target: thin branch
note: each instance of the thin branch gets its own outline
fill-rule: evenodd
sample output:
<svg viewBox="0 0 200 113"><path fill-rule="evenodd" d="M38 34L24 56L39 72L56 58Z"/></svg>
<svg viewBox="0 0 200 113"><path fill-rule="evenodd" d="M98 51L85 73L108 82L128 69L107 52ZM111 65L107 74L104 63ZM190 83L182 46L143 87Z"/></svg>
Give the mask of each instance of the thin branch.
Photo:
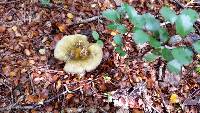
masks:
<svg viewBox="0 0 200 113"><path fill-rule="evenodd" d="M142 99L145 101L143 102L147 104L146 105L150 107L155 111L158 113L162 113L160 111L156 109L156 108L146 101L146 99Z"/></svg>
<svg viewBox="0 0 200 113"><path fill-rule="evenodd" d="M160 23L160 26L164 26L168 24L169 24L171 23L167 21L167 22Z"/></svg>
<svg viewBox="0 0 200 113"><path fill-rule="evenodd" d="M35 93L35 89L32 77L31 76L30 72L28 72L28 74L30 81L32 89L33 96Z"/></svg>
<svg viewBox="0 0 200 113"><path fill-rule="evenodd" d="M44 101L42 104L38 103L29 105L17 105L17 103L12 104L6 107L4 107L0 108L0 111L6 111L14 109L28 109L26 110L31 109L37 109L41 107L45 104L47 104L56 99L63 95L70 93L73 93L81 88L82 87L79 87L73 90L74 91L69 91L68 89L65 91L61 93L60 93L57 95L49 99Z"/></svg>
<svg viewBox="0 0 200 113"><path fill-rule="evenodd" d="M11 1L8 1L0 2L0 5L4 5L11 4L18 2L20 2L20 0L17 1L15 0Z"/></svg>
<svg viewBox="0 0 200 113"><path fill-rule="evenodd" d="M70 26L80 24L82 24L94 21L98 19L103 18L103 16L101 14L100 16L96 16L89 18L78 21L70 24L67 24Z"/></svg>
<svg viewBox="0 0 200 113"><path fill-rule="evenodd" d="M175 0L172 1L181 7L184 8L186 7L181 3L179 2L181 1Z"/></svg>

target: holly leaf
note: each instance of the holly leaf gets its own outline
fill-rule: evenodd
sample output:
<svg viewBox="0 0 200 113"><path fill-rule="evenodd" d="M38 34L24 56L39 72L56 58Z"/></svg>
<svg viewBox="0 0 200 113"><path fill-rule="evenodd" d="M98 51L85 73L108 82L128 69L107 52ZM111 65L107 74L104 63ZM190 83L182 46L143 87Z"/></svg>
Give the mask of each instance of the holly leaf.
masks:
<svg viewBox="0 0 200 113"><path fill-rule="evenodd" d="M171 50L167 49L168 48L163 48L162 51L162 56L166 61L170 61L174 59L172 55Z"/></svg>
<svg viewBox="0 0 200 113"><path fill-rule="evenodd" d="M127 32L127 30L125 26L126 25L118 24L117 29L121 34L123 34Z"/></svg>
<svg viewBox="0 0 200 113"><path fill-rule="evenodd" d="M158 57L158 56L150 52L150 53L145 54L143 58L144 58L145 61L150 62L151 62L155 61Z"/></svg>
<svg viewBox="0 0 200 113"><path fill-rule="evenodd" d="M168 21L173 24L176 20L177 18L176 12L168 7L162 7L160 11L160 13L164 18L167 22Z"/></svg>
<svg viewBox="0 0 200 113"><path fill-rule="evenodd" d="M156 20L154 16L149 13L144 14L142 15L145 20L144 28L150 31L154 31L152 32L157 31L160 29L160 23L157 19Z"/></svg>
<svg viewBox="0 0 200 113"><path fill-rule="evenodd" d="M176 59L180 64L184 65L187 65L191 63L192 62L193 52L188 49L189 48L183 47L180 47L172 49L172 54L175 60Z"/></svg>
<svg viewBox="0 0 200 113"><path fill-rule="evenodd" d="M115 48L115 50L118 54L119 53L120 56L125 56L126 54L126 52L122 50L120 46L119 46Z"/></svg>
<svg viewBox="0 0 200 113"><path fill-rule="evenodd" d="M106 18L113 21L118 21L120 19L120 15L116 10L112 9L106 9L106 10L102 12L102 15Z"/></svg>
<svg viewBox="0 0 200 113"><path fill-rule="evenodd" d="M185 15L189 16L193 24L199 17L198 13L194 10L190 9L184 9L181 13L181 15Z"/></svg>
<svg viewBox="0 0 200 113"><path fill-rule="evenodd" d="M165 43L169 38L169 34L168 33L165 29L161 28L159 31L159 37L161 42Z"/></svg>
<svg viewBox="0 0 200 113"><path fill-rule="evenodd" d="M190 16L184 14L180 14L182 15L179 15L177 19L175 25L176 23L176 30L177 34L178 34L184 37L185 36L189 34L189 33L194 31L193 25L193 21Z"/></svg>
<svg viewBox="0 0 200 113"><path fill-rule="evenodd" d="M97 43L101 46L103 47L104 44L102 40L97 40Z"/></svg>
<svg viewBox="0 0 200 113"><path fill-rule="evenodd" d="M125 11L126 11L130 21L131 21L132 25L133 24L135 23L135 19L136 19L138 15L136 10L131 6L127 4L123 4L122 7L124 7Z"/></svg>
<svg viewBox="0 0 200 113"><path fill-rule="evenodd" d="M136 44L143 44L147 42L148 40L149 42L149 35L143 31L141 30L136 30L133 36L133 40L134 40Z"/></svg>
<svg viewBox="0 0 200 113"><path fill-rule="evenodd" d="M192 44L192 45L195 50L199 55L200 51L200 40L195 42Z"/></svg>
<svg viewBox="0 0 200 113"><path fill-rule="evenodd" d="M113 39L115 43L115 44L120 45L122 45L122 36L120 35L115 35L113 38Z"/></svg>
<svg viewBox="0 0 200 113"><path fill-rule="evenodd" d="M99 40L99 35L96 31L92 31L92 35L95 40Z"/></svg>
<svg viewBox="0 0 200 113"><path fill-rule="evenodd" d="M112 30L116 30L118 25L117 23L110 23L112 24L108 24L107 27L108 29Z"/></svg>
<svg viewBox="0 0 200 113"><path fill-rule="evenodd" d="M149 42L152 47L157 48L161 47L161 46L160 42L155 39L156 38L150 37L149 40L150 38Z"/></svg>
<svg viewBox="0 0 200 113"><path fill-rule="evenodd" d="M175 74L179 74L181 70L182 64L181 64L176 60L175 59L167 63L167 67L169 71Z"/></svg>
<svg viewBox="0 0 200 113"><path fill-rule="evenodd" d="M40 0L41 4L44 5L50 5L50 0Z"/></svg>

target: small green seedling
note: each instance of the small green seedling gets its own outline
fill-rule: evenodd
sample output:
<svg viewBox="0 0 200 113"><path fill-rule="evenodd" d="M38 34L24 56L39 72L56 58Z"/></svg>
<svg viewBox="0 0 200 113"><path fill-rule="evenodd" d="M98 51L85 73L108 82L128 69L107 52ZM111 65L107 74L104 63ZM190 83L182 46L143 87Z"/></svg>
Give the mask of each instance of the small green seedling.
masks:
<svg viewBox="0 0 200 113"><path fill-rule="evenodd" d="M110 21L111 23L106 26L110 30L115 30L119 32L119 34L113 37L113 39L117 46L115 47L115 51L119 53L121 57L122 56L126 54L125 51L122 50L123 44L122 40L124 35L129 34L127 33L133 34L132 37L133 41L138 45L144 44L145 43L149 44L152 48L152 50L144 55L143 59L148 62L152 62L156 60L156 59L160 57L167 62L167 67L169 71L176 74L180 73L181 70L183 66L186 66L193 62L193 55L197 53L200 53L200 41L198 41L194 42L191 46L185 45L177 46L169 48L169 45L168 45L170 38L169 34L166 28L163 27L158 19L156 19L154 15L150 14L151 13L140 14L131 6L125 3L125 4L120 5L122 6L116 9L108 9L102 12L102 15ZM198 13L196 11L189 8L185 9L178 14L173 10L170 8L165 6L160 9L160 13L163 18L165 22L172 24L175 28L176 34L174 35L178 35L182 38L184 38L189 34L195 31L194 27L193 27L195 22L199 17ZM127 15L129 20L133 27L132 29L127 30L126 26L122 23L126 18L127 21Z"/></svg>
<svg viewBox="0 0 200 113"><path fill-rule="evenodd" d="M99 35L96 31L92 31L92 35L93 37L99 45L103 47L103 45L104 45L102 40L101 40Z"/></svg>

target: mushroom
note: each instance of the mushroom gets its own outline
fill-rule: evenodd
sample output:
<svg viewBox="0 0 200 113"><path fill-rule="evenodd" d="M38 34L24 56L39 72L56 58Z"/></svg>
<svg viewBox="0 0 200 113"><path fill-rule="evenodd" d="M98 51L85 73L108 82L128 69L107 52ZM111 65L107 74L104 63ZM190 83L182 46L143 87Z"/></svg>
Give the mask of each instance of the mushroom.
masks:
<svg viewBox="0 0 200 113"><path fill-rule="evenodd" d="M89 72L95 69L101 62L103 54L102 49L100 45L96 43L89 43L87 40L87 36L79 34L74 34L76 35L71 35L65 36L59 41L57 43L54 52L54 57L58 59L59 60L66 62L65 66L64 67L64 71L67 72L71 73L84 74L85 72Z"/></svg>

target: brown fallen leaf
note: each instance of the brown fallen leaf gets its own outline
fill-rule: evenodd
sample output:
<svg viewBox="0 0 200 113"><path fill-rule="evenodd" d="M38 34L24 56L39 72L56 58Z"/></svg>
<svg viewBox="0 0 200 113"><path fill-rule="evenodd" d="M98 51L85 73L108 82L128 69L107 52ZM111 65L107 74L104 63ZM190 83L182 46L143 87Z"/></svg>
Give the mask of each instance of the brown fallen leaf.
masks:
<svg viewBox="0 0 200 113"><path fill-rule="evenodd" d="M56 89L59 90L62 84L61 80L58 80L56 84Z"/></svg>
<svg viewBox="0 0 200 113"><path fill-rule="evenodd" d="M132 111L132 113L144 113L144 111L140 109L134 108Z"/></svg>
<svg viewBox="0 0 200 113"><path fill-rule="evenodd" d="M38 96L36 95L28 95L27 97L26 95L26 100L31 103L39 102L38 101Z"/></svg>
<svg viewBox="0 0 200 113"><path fill-rule="evenodd" d="M58 27L60 32L65 32L66 26L65 24L57 24L57 28Z"/></svg>
<svg viewBox="0 0 200 113"><path fill-rule="evenodd" d="M67 17L70 19L73 19L74 17L75 16L71 13L67 13Z"/></svg>
<svg viewBox="0 0 200 113"><path fill-rule="evenodd" d="M30 56L31 54L30 50L29 49L25 49L24 51L25 55Z"/></svg>
<svg viewBox="0 0 200 113"><path fill-rule="evenodd" d="M74 94L67 94L66 99L69 100L73 97L74 97Z"/></svg>
<svg viewBox="0 0 200 113"><path fill-rule="evenodd" d="M179 98L177 94L173 93L172 95L171 93L170 99L170 103L178 103L179 102Z"/></svg>
<svg viewBox="0 0 200 113"><path fill-rule="evenodd" d="M45 108L46 112L52 112L53 108L53 106L46 106Z"/></svg>
<svg viewBox="0 0 200 113"><path fill-rule="evenodd" d="M1 33L5 32L6 28L5 26L0 26L0 33Z"/></svg>

